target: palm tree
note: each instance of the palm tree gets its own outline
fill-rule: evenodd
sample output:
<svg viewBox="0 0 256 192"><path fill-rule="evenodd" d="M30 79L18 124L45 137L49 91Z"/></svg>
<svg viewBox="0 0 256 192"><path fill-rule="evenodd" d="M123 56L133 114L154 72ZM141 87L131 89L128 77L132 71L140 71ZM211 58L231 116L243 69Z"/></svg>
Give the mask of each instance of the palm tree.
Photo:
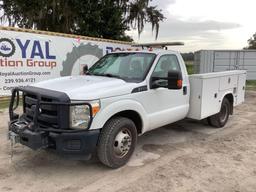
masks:
<svg viewBox="0 0 256 192"><path fill-rule="evenodd" d="M248 45L250 45L246 48L251 49L256 49L256 33L254 34L253 35L248 41Z"/></svg>
<svg viewBox="0 0 256 192"><path fill-rule="evenodd" d="M164 15L161 12L161 10L157 10L157 7L155 6L149 6L149 0L134 0L136 1L130 3L128 7L129 7L129 13L127 18L127 22L134 28L137 28L139 37L144 28L145 23L151 23L152 27L152 33L155 29L156 33L155 37L157 40L159 29L159 23L165 19Z"/></svg>

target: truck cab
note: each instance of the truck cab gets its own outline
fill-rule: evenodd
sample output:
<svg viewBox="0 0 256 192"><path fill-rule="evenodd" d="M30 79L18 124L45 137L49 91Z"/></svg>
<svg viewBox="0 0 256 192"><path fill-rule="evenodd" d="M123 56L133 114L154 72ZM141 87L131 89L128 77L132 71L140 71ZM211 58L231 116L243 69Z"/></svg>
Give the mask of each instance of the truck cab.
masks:
<svg viewBox="0 0 256 192"><path fill-rule="evenodd" d="M33 149L52 148L62 155L76 157L80 159L87 159L95 152L102 163L112 168L117 168L127 163L135 148L137 140L137 136L156 128L181 120L188 116L190 110L190 82L184 61L178 52L159 49L151 50L124 51L107 54L98 61L81 76L71 76L59 78L37 83L26 87L13 89L10 108L9 138L14 142L20 143ZM217 97L220 101L219 107L208 117L211 124L217 127L223 127L233 109L232 99L228 100L223 108L222 101L230 91L223 93L219 96L224 95L222 99ZM23 112L20 114L14 113L22 93ZM223 121L220 125L220 114Z"/></svg>
<svg viewBox="0 0 256 192"><path fill-rule="evenodd" d="M117 113L123 111L124 108L138 113L143 123L140 128L140 134L163 125L171 123L183 118L187 115L189 108L189 81L184 62L181 57L180 58L176 52L168 51L146 51L142 52L127 52L113 53L108 55L103 59L111 59L118 57L112 67L108 67L108 70L102 69L98 70L97 68L98 64L94 65L86 74L99 75L97 72L110 76L114 76L113 80L124 81L124 84L113 87L113 89L117 91L114 97L104 98L102 97L101 105L112 112L108 116L106 111L101 110L95 119L95 125L93 122L91 129L96 129L103 126L106 121L110 118L113 112ZM176 72L176 79L173 80L176 86L179 79L181 82L180 87L175 86L168 88L168 71ZM116 75L124 79L116 79ZM109 88L107 91L114 93ZM118 70L113 68L118 66ZM102 122L100 124L96 124L96 122ZM102 93L102 89L98 91ZM100 120L96 121L96 118Z"/></svg>

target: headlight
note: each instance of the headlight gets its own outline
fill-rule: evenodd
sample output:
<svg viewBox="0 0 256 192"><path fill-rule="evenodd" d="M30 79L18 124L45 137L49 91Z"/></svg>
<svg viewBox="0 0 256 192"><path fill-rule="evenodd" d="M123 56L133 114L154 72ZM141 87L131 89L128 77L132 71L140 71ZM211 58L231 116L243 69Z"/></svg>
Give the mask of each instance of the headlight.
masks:
<svg viewBox="0 0 256 192"><path fill-rule="evenodd" d="M75 104L70 106L70 127L73 128L80 129L84 129L88 128L90 120L91 122L91 117L94 117L100 109L100 105L99 101L92 101L90 103L92 107L92 111L91 113L90 108L88 105L84 104ZM80 101L79 103L81 103Z"/></svg>

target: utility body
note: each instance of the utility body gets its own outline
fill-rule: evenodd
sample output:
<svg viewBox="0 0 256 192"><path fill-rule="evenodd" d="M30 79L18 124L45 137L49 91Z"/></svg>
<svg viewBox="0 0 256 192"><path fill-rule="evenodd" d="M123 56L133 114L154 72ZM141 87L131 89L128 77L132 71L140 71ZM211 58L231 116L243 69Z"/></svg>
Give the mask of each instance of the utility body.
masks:
<svg viewBox="0 0 256 192"><path fill-rule="evenodd" d="M91 154L96 153L100 161L109 167L116 168L124 165L132 155L137 141L137 136L154 129L170 124L188 117L197 120L207 119L210 125L218 128L224 126L228 119L229 115L233 113L233 107L244 101L246 75L246 71L233 71L204 74L188 75L184 61L178 52L160 49L151 50L113 52L106 55L98 61L90 68L85 68L85 75L64 77L41 82L26 87L13 89L10 109L9 138L14 142L18 142L33 149L48 148L55 149L59 154L81 159L89 158ZM22 93L23 112L19 115L15 112Z"/></svg>

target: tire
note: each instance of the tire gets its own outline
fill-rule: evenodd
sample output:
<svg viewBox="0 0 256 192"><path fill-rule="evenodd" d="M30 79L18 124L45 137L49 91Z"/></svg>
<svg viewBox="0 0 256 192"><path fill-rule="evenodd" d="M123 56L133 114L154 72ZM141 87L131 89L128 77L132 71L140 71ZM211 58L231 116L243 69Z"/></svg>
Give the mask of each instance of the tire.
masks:
<svg viewBox="0 0 256 192"><path fill-rule="evenodd" d="M118 168L126 164L132 155L134 151L137 141L137 132L136 127L133 121L127 118L121 117L115 117L111 119L104 125L104 126L101 132L97 148L97 154L100 161L105 165L111 168Z"/></svg>
<svg viewBox="0 0 256 192"><path fill-rule="evenodd" d="M11 39L5 38L1 38L0 41L0 43L4 42L8 42L10 44L11 48L11 49L10 53L6 54L7 53L2 53L1 49L0 51L0 56L5 57L11 57L13 54L14 56L14 54L16 50L15 46L13 42L14 41L9 40Z"/></svg>
<svg viewBox="0 0 256 192"><path fill-rule="evenodd" d="M213 126L211 122L210 117L207 118L207 123L211 126Z"/></svg>
<svg viewBox="0 0 256 192"><path fill-rule="evenodd" d="M228 121L231 110L231 105L228 99L226 98L224 98L222 102L221 108L220 112L207 118L207 120L209 124L210 125L217 128L221 128L224 127L227 122Z"/></svg>
<svg viewBox="0 0 256 192"><path fill-rule="evenodd" d="M87 44L83 44L83 43L77 47L73 47L72 51L71 52L67 54L66 60L62 62L63 69L60 73L61 76L67 76L71 75L71 74L73 67L77 60L83 56L87 55L91 55L97 57L99 60L103 55L103 49L100 49L98 45L93 45L89 43Z"/></svg>

